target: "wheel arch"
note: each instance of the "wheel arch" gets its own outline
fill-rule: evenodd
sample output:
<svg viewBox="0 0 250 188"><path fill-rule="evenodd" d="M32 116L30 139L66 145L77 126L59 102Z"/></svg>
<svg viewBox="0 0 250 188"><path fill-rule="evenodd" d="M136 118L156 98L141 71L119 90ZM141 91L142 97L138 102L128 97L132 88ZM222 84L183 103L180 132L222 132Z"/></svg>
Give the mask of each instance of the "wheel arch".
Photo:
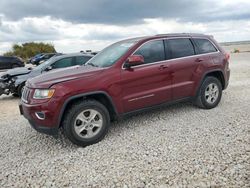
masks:
<svg viewBox="0 0 250 188"><path fill-rule="evenodd" d="M111 97L106 92L102 91L95 91L97 92L92 92L75 95L68 98L64 103L60 111L59 117L59 121L57 126L60 127L63 120L64 115L69 107L75 103L85 99L93 99L103 104L107 109L110 115L111 120L115 120L118 115L116 108Z"/></svg>
<svg viewBox="0 0 250 188"><path fill-rule="evenodd" d="M196 90L195 91L195 96L197 96L201 87L202 84L205 78L209 76L212 76L216 78L220 81L222 85L222 89L225 89L226 85L225 87L225 79L223 71L220 69L215 69L217 70L212 70L204 73L203 76L202 76L198 86Z"/></svg>
<svg viewBox="0 0 250 188"><path fill-rule="evenodd" d="M215 70L217 71L208 72L203 79L209 76L215 77L216 78L220 81L222 85L222 89L225 89L225 80L223 72L220 70Z"/></svg>

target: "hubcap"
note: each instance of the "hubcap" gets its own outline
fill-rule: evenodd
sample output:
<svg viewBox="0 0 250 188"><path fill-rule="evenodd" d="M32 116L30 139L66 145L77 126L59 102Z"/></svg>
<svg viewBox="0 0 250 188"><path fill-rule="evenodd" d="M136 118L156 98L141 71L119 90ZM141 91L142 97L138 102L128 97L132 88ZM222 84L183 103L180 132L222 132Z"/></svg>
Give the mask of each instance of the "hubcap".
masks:
<svg viewBox="0 0 250 188"><path fill-rule="evenodd" d="M208 103L211 104L215 103L215 102L218 98L219 94L219 90L217 84L213 83L210 83L207 87L205 91L205 98Z"/></svg>
<svg viewBox="0 0 250 188"><path fill-rule="evenodd" d="M81 137L84 138L91 138L98 134L101 129L101 128L103 125L103 119L101 114L97 111L93 109L88 109L79 113L75 120L74 125L74 129L76 134Z"/></svg>

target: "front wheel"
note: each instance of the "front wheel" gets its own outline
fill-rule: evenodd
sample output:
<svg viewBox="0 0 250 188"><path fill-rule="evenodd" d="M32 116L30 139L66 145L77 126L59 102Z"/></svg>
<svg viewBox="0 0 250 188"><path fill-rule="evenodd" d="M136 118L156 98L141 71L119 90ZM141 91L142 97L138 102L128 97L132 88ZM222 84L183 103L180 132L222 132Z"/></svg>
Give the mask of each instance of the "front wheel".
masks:
<svg viewBox="0 0 250 188"><path fill-rule="evenodd" d="M197 94L195 101L195 103L198 107L206 109L210 109L216 107L219 103L221 99L222 93L222 87L221 83L217 78L213 77L206 77L203 82Z"/></svg>
<svg viewBox="0 0 250 188"><path fill-rule="evenodd" d="M110 118L109 113L105 106L95 100L85 100L72 105L71 107L67 112L62 125L65 133L69 140L76 144L80 146L85 146L89 145L94 144L102 140L107 133L110 122Z"/></svg>

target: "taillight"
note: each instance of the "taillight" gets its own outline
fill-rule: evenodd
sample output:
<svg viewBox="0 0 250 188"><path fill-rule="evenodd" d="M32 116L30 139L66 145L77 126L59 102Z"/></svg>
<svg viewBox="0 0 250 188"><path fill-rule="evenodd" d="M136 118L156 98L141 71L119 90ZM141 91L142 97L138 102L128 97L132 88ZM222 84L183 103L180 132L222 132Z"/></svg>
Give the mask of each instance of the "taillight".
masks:
<svg viewBox="0 0 250 188"><path fill-rule="evenodd" d="M225 59L228 61L230 58L230 54L228 53L225 54Z"/></svg>

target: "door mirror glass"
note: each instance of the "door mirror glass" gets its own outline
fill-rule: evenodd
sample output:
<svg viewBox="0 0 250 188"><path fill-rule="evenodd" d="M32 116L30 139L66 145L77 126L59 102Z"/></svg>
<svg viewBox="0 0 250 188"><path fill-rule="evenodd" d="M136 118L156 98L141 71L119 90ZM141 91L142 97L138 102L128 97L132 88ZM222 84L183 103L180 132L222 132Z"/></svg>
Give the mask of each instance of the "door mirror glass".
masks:
<svg viewBox="0 0 250 188"><path fill-rule="evenodd" d="M140 65L144 63L144 57L141 55L131 55L128 59L126 63L125 64L125 68L129 68L133 66Z"/></svg>

